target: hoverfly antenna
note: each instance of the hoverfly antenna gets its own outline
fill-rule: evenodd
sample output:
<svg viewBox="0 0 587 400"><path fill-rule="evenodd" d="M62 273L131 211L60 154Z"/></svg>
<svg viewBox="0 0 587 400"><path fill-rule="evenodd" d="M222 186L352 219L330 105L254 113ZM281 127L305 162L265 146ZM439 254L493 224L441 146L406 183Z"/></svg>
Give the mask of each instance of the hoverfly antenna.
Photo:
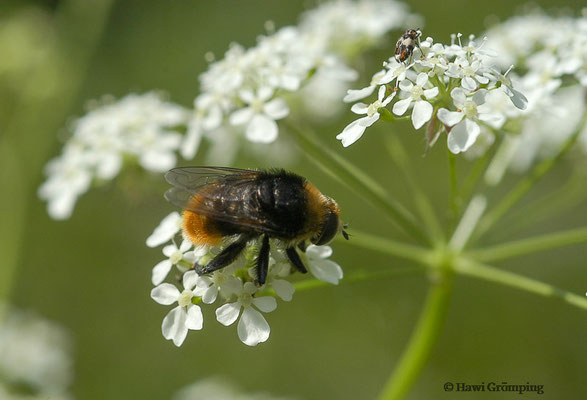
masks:
<svg viewBox="0 0 587 400"><path fill-rule="evenodd" d="M349 240L349 235L344 229L342 232L343 237L347 240Z"/></svg>

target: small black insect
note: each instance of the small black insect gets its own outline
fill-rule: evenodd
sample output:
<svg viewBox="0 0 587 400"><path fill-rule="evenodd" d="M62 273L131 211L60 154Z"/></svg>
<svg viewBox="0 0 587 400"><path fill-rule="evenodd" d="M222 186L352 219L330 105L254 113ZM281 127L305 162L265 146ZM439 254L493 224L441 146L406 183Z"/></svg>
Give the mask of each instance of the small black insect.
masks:
<svg viewBox="0 0 587 400"><path fill-rule="evenodd" d="M268 271L270 243L268 239L276 239L284 245L287 257L295 269L303 273L308 272L295 248L304 251L308 242L318 245L328 244L339 231L348 240L347 234L339 219L340 211L336 202L323 194L305 178L284 170L261 171L218 167L184 167L170 170L165 176L166 181L175 186L165 193L166 199L183 209L183 233L196 245L216 246L232 240L220 253L205 266L195 264L194 268L199 275L213 272L231 264L246 247L248 242L261 238L261 245L257 259L257 283L261 285L265 283Z"/></svg>
<svg viewBox="0 0 587 400"><path fill-rule="evenodd" d="M420 43L419 39L422 33L419 28L415 30L411 29L406 30L404 34L399 38L396 44L395 53L395 57L398 62L404 62L407 60L411 60L413 52L416 47L421 50L419 45Z"/></svg>

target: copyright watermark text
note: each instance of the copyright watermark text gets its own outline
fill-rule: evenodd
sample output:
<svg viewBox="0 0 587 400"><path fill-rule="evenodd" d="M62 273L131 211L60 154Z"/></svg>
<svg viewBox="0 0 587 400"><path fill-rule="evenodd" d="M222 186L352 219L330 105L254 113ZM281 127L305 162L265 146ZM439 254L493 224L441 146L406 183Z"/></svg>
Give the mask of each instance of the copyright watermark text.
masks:
<svg viewBox="0 0 587 400"><path fill-rule="evenodd" d="M443 386L444 391L449 392L512 392L522 394L530 392L538 394L544 394L544 385L536 384L532 384L528 382L524 384L511 384L505 381L502 382L481 382L477 383L455 382L445 382Z"/></svg>

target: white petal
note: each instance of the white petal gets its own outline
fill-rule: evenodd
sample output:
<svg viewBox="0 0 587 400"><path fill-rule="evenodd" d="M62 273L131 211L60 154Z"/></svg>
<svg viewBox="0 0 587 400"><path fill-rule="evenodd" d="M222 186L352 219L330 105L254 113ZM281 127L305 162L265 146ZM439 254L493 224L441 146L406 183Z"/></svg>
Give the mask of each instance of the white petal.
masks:
<svg viewBox="0 0 587 400"><path fill-rule="evenodd" d="M185 322L187 328L193 330L201 330L203 326L203 317L202 312L200 307L196 305L193 305L188 308L187 315L186 324Z"/></svg>
<svg viewBox="0 0 587 400"><path fill-rule="evenodd" d="M261 313L248 306L244 311L237 328L239 339L244 343L250 346L255 346L259 343L264 342L269 338L270 332L270 327Z"/></svg>
<svg viewBox="0 0 587 400"><path fill-rule="evenodd" d="M208 288L204 290L202 295L201 295L203 303L207 304L211 304L216 300L218 293L218 286L213 286Z"/></svg>
<svg viewBox="0 0 587 400"><path fill-rule="evenodd" d="M277 305L276 299L273 297L267 296L263 296L265 297L255 297L252 301L255 306L260 310L267 313L272 311L276 309Z"/></svg>
<svg viewBox="0 0 587 400"><path fill-rule="evenodd" d="M421 101L416 101L412 113L412 120L414 128L417 129L421 128L425 123L429 121L431 117L433 112L433 108L431 104L423 100L419 100Z"/></svg>
<svg viewBox="0 0 587 400"><path fill-rule="evenodd" d="M239 92L239 97L248 104L252 103L256 99L255 95L252 90L248 89L244 89Z"/></svg>
<svg viewBox="0 0 587 400"><path fill-rule="evenodd" d="M400 100L393 105L393 110L392 108L393 113L400 116L404 114L407 110L412 101L411 97L402 100Z"/></svg>
<svg viewBox="0 0 587 400"><path fill-rule="evenodd" d="M201 123L204 129L209 131L217 128L221 125L223 116L222 110L220 106L215 106L208 110L208 113Z"/></svg>
<svg viewBox="0 0 587 400"><path fill-rule="evenodd" d="M61 220L66 219L70 217L72 213L76 201L78 196L75 194L66 193L68 194L62 194L50 200L47 207L47 210L52 219Z"/></svg>
<svg viewBox="0 0 587 400"><path fill-rule="evenodd" d="M404 91L408 92L412 92L411 91L413 87L414 86L412 82L408 80L402 80L399 84L399 88Z"/></svg>
<svg viewBox="0 0 587 400"><path fill-rule="evenodd" d="M180 229L180 225L181 217L178 212L172 212L162 220L158 227L154 231L151 235L147 238L146 243L148 247L155 247L170 240Z"/></svg>
<svg viewBox="0 0 587 400"><path fill-rule="evenodd" d="M293 297L294 291L295 293L295 288L289 281L281 279L275 279L271 282L271 286L275 292L282 300L287 301L291 301Z"/></svg>
<svg viewBox="0 0 587 400"><path fill-rule="evenodd" d="M428 99L430 99L435 97L438 95L439 91L438 87L435 87L430 89L424 90L424 96Z"/></svg>
<svg viewBox="0 0 587 400"><path fill-rule="evenodd" d="M334 262L330 260L314 260L308 264L311 273L318 279L330 283L334 284L338 284L339 280L343 278L343 273L342 269L339 265Z"/></svg>
<svg viewBox="0 0 587 400"><path fill-rule="evenodd" d="M251 120L255 114L251 107L246 107L237 110L232 113L229 118L229 122L233 125L239 125L244 124Z"/></svg>
<svg viewBox="0 0 587 400"><path fill-rule="evenodd" d="M183 253L184 253L189 250L192 246L192 244L189 240L183 239L181 245L180 243L179 251Z"/></svg>
<svg viewBox="0 0 587 400"><path fill-rule="evenodd" d="M451 96L453 99L454 103L457 107L461 107L465 103L466 99L466 95L465 91L461 88L456 88L451 91Z"/></svg>
<svg viewBox="0 0 587 400"><path fill-rule="evenodd" d="M423 87L428 81L428 76L425 72L421 72L417 77L416 82L417 85L421 87Z"/></svg>
<svg viewBox="0 0 587 400"><path fill-rule="evenodd" d="M473 131L468 131L468 124L469 120L465 119L453 127L448 135L447 140L447 144L450 151L455 154L465 151L473 145L477 138L479 134L480 130L478 125L473 122L474 125L470 125Z"/></svg>
<svg viewBox="0 0 587 400"><path fill-rule="evenodd" d="M376 86L372 85L374 86L369 86L362 89L357 90L353 90L351 89L347 91L347 94L343 99L344 102L349 103L362 99L369 96L370 95L374 92Z"/></svg>
<svg viewBox="0 0 587 400"><path fill-rule="evenodd" d="M381 85L378 91L378 100L381 101L384 99L387 88L385 85Z"/></svg>
<svg viewBox="0 0 587 400"><path fill-rule="evenodd" d="M220 292L225 298L229 298L233 294L239 292L242 288L242 282L237 278L233 276L228 276L224 281L220 287Z"/></svg>
<svg viewBox="0 0 587 400"><path fill-rule="evenodd" d="M278 127L275 121L263 115L255 115L251 121L248 125L246 131L246 135L247 139L253 142L260 143L270 143L276 140L278 133Z"/></svg>
<svg viewBox="0 0 587 400"><path fill-rule="evenodd" d="M286 102L280 98L276 98L269 102L264 105L263 109L264 113L270 117L275 120L281 119L285 117L289 114L289 109Z"/></svg>
<svg viewBox="0 0 587 400"><path fill-rule="evenodd" d="M496 129L499 129L505 122L506 118L503 114L495 113L481 113L481 108L485 105L481 105L478 110L480 113L478 117L479 119L480 120L486 123L492 127Z"/></svg>
<svg viewBox="0 0 587 400"><path fill-rule="evenodd" d="M336 139L341 140L343 146L347 147L354 143L361 138L366 128L366 127L361 125L360 121L366 117L362 118L354 121L347 125L341 133L336 136Z"/></svg>
<svg viewBox="0 0 587 400"><path fill-rule="evenodd" d="M520 92L512 88L510 88L513 94L514 95L510 97L510 99L515 106L519 109L524 110L527 108L528 103L528 99Z"/></svg>
<svg viewBox="0 0 587 400"><path fill-rule="evenodd" d="M142 154L139 158L139 164L144 168L149 171L158 172L165 172L172 168L176 165L177 158L175 154L171 152L167 152L164 150L159 150L155 151L148 151Z"/></svg>
<svg viewBox="0 0 587 400"><path fill-rule="evenodd" d="M265 101L272 97L274 92L274 89L269 86L261 86L257 91L257 98L262 101Z"/></svg>
<svg viewBox="0 0 587 400"><path fill-rule="evenodd" d="M260 289L252 282L247 282L243 285L243 289L242 290L247 293L252 295Z"/></svg>
<svg viewBox="0 0 587 400"><path fill-rule="evenodd" d="M479 83L484 84L490 83L489 82L490 80L486 77L484 76L476 75L475 77Z"/></svg>
<svg viewBox="0 0 587 400"><path fill-rule="evenodd" d="M469 91L472 91L476 89L477 87L477 83L473 78L466 76L468 77L464 77L461 82L461 86Z"/></svg>
<svg viewBox="0 0 587 400"><path fill-rule="evenodd" d="M202 129L201 131L200 120L195 121L188 124L187 131L183 142L180 149L181 154L184 159L191 159L194 157L198 150L202 135Z"/></svg>
<svg viewBox="0 0 587 400"><path fill-rule="evenodd" d="M188 290L192 290L196 285L199 278L198 274L193 270L190 270L183 275L183 280L182 278L184 288Z"/></svg>
<svg viewBox="0 0 587 400"><path fill-rule="evenodd" d="M285 89L289 91L295 91L299 89L301 82L301 81L300 77L293 75L284 75L281 80L281 82L280 86Z"/></svg>
<svg viewBox="0 0 587 400"><path fill-rule="evenodd" d="M331 256L333 252L331 247L329 246L323 246L309 245L306 251L308 257L318 259L323 259L327 258Z"/></svg>
<svg viewBox="0 0 587 400"><path fill-rule="evenodd" d="M223 325L228 326L235 322L239 315L241 307L240 303L228 303L223 305L216 310L216 316L218 321Z"/></svg>
<svg viewBox="0 0 587 400"><path fill-rule="evenodd" d="M478 105L485 103L485 98L488 92L486 89L482 89L478 91L473 95L472 100Z"/></svg>
<svg viewBox="0 0 587 400"><path fill-rule="evenodd" d="M163 260L154 267L152 271L152 283L156 286L160 284L167 276L172 266L171 260Z"/></svg>
<svg viewBox="0 0 587 400"><path fill-rule="evenodd" d="M455 125L460 122L463 118L465 113L461 112L452 112L444 108L440 108L442 109L439 109L437 115L439 120L444 124L450 127Z"/></svg>
<svg viewBox="0 0 587 400"><path fill-rule="evenodd" d="M183 307L178 306L169 312L164 319L162 325L162 333L164 337L169 340L173 340L174 344L179 347L183 342L187 335L188 329L186 325L187 313L181 308Z"/></svg>
<svg viewBox="0 0 587 400"><path fill-rule="evenodd" d="M359 124L365 127L369 127L375 123L380 117L380 113L376 113L371 116L364 117L360 119L359 120Z"/></svg>
<svg viewBox="0 0 587 400"><path fill-rule="evenodd" d="M198 258L193 251L189 251L183 254L183 260L184 260L193 265L198 259Z"/></svg>
<svg viewBox="0 0 587 400"><path fill-rule="evenodd" d="M171 257L178 249L175 245L176 244L171 244L166 246L162 249L162 253L167 257Z"/></svg>
<svg viewBox="0 0 587 400"><path fill-rule="evenodd" d="M397 93L396 91L393 91L389 96L382 101L382 107L384 107L388 105L390 103Z"/></svg>
<svg viewBox="0 0 587 400"><path fill-rule="evenodd" d="M351 111L356 114L367 114L368 106L367 104L361 102L355 104L351 107Z"/></svg>
<svg viewBox="0 0 587 400"><path fill-rule="evenodd" d="M172 304L177 301L180 294L179 290L173 285L168 283L164 283L156 287L151 290L151 298L160 304L164 305L168 305Z"/></svg>

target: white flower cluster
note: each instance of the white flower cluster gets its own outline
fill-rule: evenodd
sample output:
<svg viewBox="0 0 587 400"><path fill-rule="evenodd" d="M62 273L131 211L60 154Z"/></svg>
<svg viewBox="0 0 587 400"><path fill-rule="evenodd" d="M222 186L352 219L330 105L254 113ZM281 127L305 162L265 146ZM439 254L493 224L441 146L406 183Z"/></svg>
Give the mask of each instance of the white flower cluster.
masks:
<svg viewBox="0 0 587 400"><path fill-rule="evenodd" d="M350 109L355 113L364 116L350 123L337 137L345 147L354 143L363 135L366 129L380 119L396 119L386 107L390 106L393 113L397 116L402 116L411 108L411 120L416 130L428 123L427 139L429 146L433 144L443 129L448 133L447 144L450 151L456 154L468 150L475 142L483 129L499 129L506 120L507 116L493 105L492 96L503 96L518 108L525 108L527 100L523 95L512 87L511 81L487 61L487 56L492 54L484 48L484 41L476 42L474 37L470 35L468 44L462 45L460 35L454 35L450 45L437 44L429 37L423 41L413 55L413 62L409 63L397 62L394 56L384 63L384 68L373 75L369 86L358 90L349 90L343 101L353 102L369 96L376 91L377 99L369 104L357 103ZM437 120L442 123L438 129Z"/></svg>
<svg viewBox="0 0 587 400"><path fill-rule="evenodd" d="M156 265L152 272L152 282L155 286L151 292L151 297L157 302L164 305L176 305L165 317L162 324L162 332L164 337L179 346L183 343L189 330L201 330L203 326L203 316L199 303L212 304L219 299L224 302L216 311L216 318L221 324L228 326L239 320L237 329L240 340L251 347L269 339L270 327L260 311L267 313L273 311L277 306L276 298L267 294L272 292L284 301L291 301L294 291L293 285L286 279L292 272L283 250L272 245L268 276L265 284L259 287L254 284L256 247L252 246L231 265L207 275L200 276L190 268L196 262L206 265L221 248L192 248L192 244L184 238L179 247L175 243L175 238L179 235L181 228L181 217L179 213L174 212L165 217L147 240L147 244L150 248L172 241L163 248L163 253L167 258ZM316 278L336 285L343 276L342 267L328 259L333 252L329 246L311 246L300 256L305 260L305 264ZM164 282L174 264L181 275L182 290L174 284Z"/></svg>
<svg viewBox="0 0 587 400"><path fill-rule="evenodd" d="M201 93L195 98L193 110L188 111L177 105L163 101L155 94L129 95L118 102L98 107L77 121L73 128L73 136L66 144L61 156L49 162L45 169L49 179L39 188L39 196L48 202L48 213L57 220L70 217L77 198L87 190L94 179L107 180L117 175L127 156L136 157L141 166L148 170L160 172L175 167L177 150L186 159L193 159L204 137L209 143L207 161L214 164L231 164L244 132L245 143L273 143L278 136L277 121L289 115L291 103L303 106L304 112L326 118L339 107L341 92L346 90L348 81L356 78L356 72L345 65L344 60L380 40L388 32L399 27L411 17L403 4L390 0L338 0L322 4L317 8L304 13L298 26L287 26L274 33L259 37L257 45L248 49L236 44L231 45L222 60L211 63L207 71L200 75ZM278 159L283 163L292 153L290 145L286 151L276 142L270 150L262 148L263 158ZM173 129L178 125L187 131L183 137Z"/></svg>
<svg viewBox="0 0 587 400"><path fill-rule="evenodd" d="M261 392L256 392L250 393L237 386L231 381L225 378L217 377L212 377L199 380L187 386L182 388L173 396L172 400L287 400L293 398L272 395L265 391Z"/></svg>
<svg viewBox="0 0 587 400"><path fill-rule="evenodd" d="M0 399L14 399L49 398L62 399L69 398L68 388L72 381L72 362L69 350L69 337L63 328L52 322L41 319L33 314L15 309L5 304L0 304Z"/></svg>
<svg viewBox="0 0 587 400"><path fill-rule="evenodd" d="M518 123L508 126L507 132L511 134L503 143L500 154L504 156L499 159L501 166L495 169L503 172L507 167L520 172L527 170L535 160L550 156L560 149L561 145L572 133L581 128L580 123L584 122L587 81L587 17L553 17L537 12L532 14L512 18L492 28L486 33L489 38L488 45L499 50L499 56L491 61L500 66L506 66L515 61L519 75L511 74L517 85L528 97L528 107L522 111L504 107L504 111ZM587 129L580 137L584 149L587 153ZM498 180L499 173L492 180Z"/></svg>
<svg viewBox="0 0 587 400"><path fill-rule="evenodd" d="M358 74L344 64L344 58L351 55L382 38L385 33L402 25L408 16L405 6L395 1L379 0L340 0L327 3L304 14L298 26L287 26L268 36L260 36L257 45L248 49L236 44L232 45L221 60L211 63L208 70L200 75L201 93L194 101L194 116L189 125L182 151L183 158L194 158L202 137L214 137L218 131L229 130L243 133L247 140L257 143L271 143L278 138L278 126L276 121L286 117L291 112L285 97L305 86L317 84L321 89L311 91L306 99L322 114L328 107L317 105L317 99L331 98L329 91L337 93L341 83L355 79Z"/></svg>
<svg viewBox="0 0 587 400"><path fill-rule="evenodd" d="M101 105L73 123L72 128L73 134L64 147L62 154L49 162L46 167L47 180L39 187L39 196L48 202L48 211L51 217L58 219L68 218L71 214L77 198L88 190L93 180L109 180L114 178L120 171L124 161L130 158L137 160L140 166L147 170L155 172L164 172L176 165L176 153L181 143L181 135L173 129L185 123L187 115L186 110L176 105L163 101L157 93L147 93L142 95L131 94L116 102Z"/></svg>

